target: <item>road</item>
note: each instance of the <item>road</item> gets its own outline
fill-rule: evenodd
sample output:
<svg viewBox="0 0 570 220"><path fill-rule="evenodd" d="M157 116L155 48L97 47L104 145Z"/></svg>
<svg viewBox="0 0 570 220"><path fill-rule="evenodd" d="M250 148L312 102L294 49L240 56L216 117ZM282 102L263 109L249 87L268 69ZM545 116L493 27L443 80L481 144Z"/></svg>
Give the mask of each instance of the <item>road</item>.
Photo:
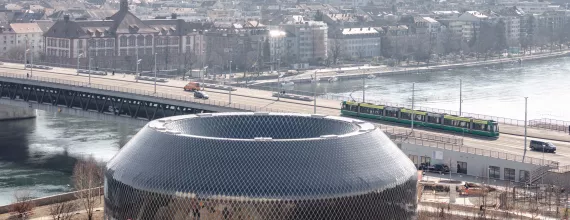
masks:
<svg viewBox="0 0 570 220"><path fill-rule="evenodd" d="M268 111L294 112L305 113L313 113L313 102L283 99L277 101L275 97L271 97L271 92L244 88L238 88L237 91L232 92L231 101L242 106L254 106L266 108L261 110ZM524 138L520 135L523 131L521 127L500 124L500 128L502 133L498 139L494 140L476 137L465 137L463 142L465 146L503 152L518 155L523 155L523 148ZM535 129L528 129L529 136L540 137L553 140L562 140L560 141L550 141L559 147L556 154L544 154L544 158L548 160L561 161L570 161L570 135L559 132L555 132ZM150 93L154 90L153 82L136 81L132 75L126 75L118 74L114 76L91 76L91 83L143 91ZM83 75L76 76L75 69L55 68L49 71L39 70L34 70L34 77L47 77L52 79L65 80L69 80L81 82L87 82L89 77ZM182 96L189 100L195 100L192 93L183 91L182 88L186 82L182 81L173 80L165 83L158 83L157 92L165 97L176 96ZM321 99L317 99L317 114L339 115L340 102L331 100ZM0 67L0 73L16 74L24 77L30 70L24 70L22 64L6 63ZM228 91L207 89L210 96L211 101L225 102L227 105L230 96ZM542 153L528 151L526 156L542 159ZM438 136L447 135L442 131L426 131L424 132ZM456 134L448 134L456 137L461 138Z"/></svg>

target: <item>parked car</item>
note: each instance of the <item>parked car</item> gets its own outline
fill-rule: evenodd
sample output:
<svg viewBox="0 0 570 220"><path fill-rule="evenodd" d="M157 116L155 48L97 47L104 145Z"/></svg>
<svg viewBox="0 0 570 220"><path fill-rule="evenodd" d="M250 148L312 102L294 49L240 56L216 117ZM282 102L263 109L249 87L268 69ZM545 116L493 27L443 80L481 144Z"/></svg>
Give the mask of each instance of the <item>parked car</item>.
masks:
<svg viewBox="0 0 570 220"><path fill-rule="evenodd" d="M201 91L195 91L194 94L194 98L203 99L209 99L209 97L205 92Z"/></svg>
<svg viewBox="0 0 570 220"><path fill-rule="evenodd" d="M419 170L423 170L424 172L441 173L439 174L449 173L450 171L449 165L441 164L430 165L424 164L419 167Z"/></svg>
<svg viewBox="0 0 570 220"><path fill-rule="evenodd" d="M556 146L549 142L540 141L536 140L531 140L530 143L530 149L535 151L546 152L555 153L556 149Z"/></svg>

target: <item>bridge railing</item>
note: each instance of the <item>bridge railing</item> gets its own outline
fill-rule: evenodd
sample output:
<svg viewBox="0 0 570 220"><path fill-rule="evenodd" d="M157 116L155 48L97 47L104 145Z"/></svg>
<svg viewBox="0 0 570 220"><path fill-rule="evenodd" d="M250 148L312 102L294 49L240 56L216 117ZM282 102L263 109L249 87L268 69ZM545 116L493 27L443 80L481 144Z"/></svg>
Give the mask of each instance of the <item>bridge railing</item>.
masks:
<svg viewBox="0 0 570 220"><path fill-rule="evenodd" d="M191 96L183 95L177 95L159 92L155 93L152 91L140 89L124 88L126 87L104 85L92 83L90 84L86 82L60 79L37 76L28 77L24 75L11 73L0 73L0 77L13 78L45 82L65 85L77 87L96 89L100 90L117 92L129 94L133 94L150 97L167 99L172 100L196 103L207 105L231 108L248 111L252 111L256 112L260 111L267 112L286 112L281 110L242 104L238 103L231 103L224 101L197 99Z"/></svg>
<svg viewBox="0 0 570 220"><path fill-rule="evenodd" d="M419 145L460 152L478 155L507 160L520 162L537 165L545 166L549 166L553 168L559 168L559 162L530 157L527 156L523 162L523 157L519 155L489 150L459 145L428 140L413 137L403 136L399 136L395 135L397 136L392 136L392 140L396 142L414 144Z"/></svg>

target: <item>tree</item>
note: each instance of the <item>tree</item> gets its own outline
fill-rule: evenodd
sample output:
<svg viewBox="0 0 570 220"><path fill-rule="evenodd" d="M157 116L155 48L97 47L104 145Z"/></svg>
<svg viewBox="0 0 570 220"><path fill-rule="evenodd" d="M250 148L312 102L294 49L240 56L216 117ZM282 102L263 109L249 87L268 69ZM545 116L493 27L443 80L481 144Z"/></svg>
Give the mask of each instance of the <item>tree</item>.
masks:
<svg viewBox="0 0 570 220"><path fill-rule="evenodd" d="M77 204L72 201L68 201L64 202L56 203L50 205L49 210L52 220L71 220L74 214L73 212L77 210Z"/></svg>
<svg viewBox="0 0 570 220"><path fill-rule="evenodd" d="M505 49L507 49L508 46L506 36L506 25L503 19L500 19L495 26L495 31L496 39L495 50L501 54L502 54Z"/></svg>
<svg viewBox="0 0 570 220"><path fill-rule="evenodd" d="M394 46L393 46L391 41L389 37L384 37L382 38L381 47L381 52L382 56L387 57L392 57L394 54Z"/></svg>
<svg viewBox="0 0 570 220"><path fill-rule="evenodd" d="M25 46L21 45L16 45L18 46L11 47L5 54L6 57L11 60L15 60L17 61L24 60L25 56L25 50L26 52Z"/></svg>
<svg viewBox="0 0 570 220"><path fill-rule="evenodd" d="M328 55L329 53L329 57L328 57L332 64L335 65L337 64L340 57L343 52L343 46L341 40L341 39L334 37L336 38L329 39L332 40L328 43L330 43L329 50Z"/></svg>
<svg viewBox="0 0 570 220"><path fill-rule="evenodd" d="M32 198L30 191L25 190L23 191L16 191L14 194L14 203L10 205L10 212L14 213L18 218L23 219L27 218L31 213L30 213L35 206L34 202L31 200Z"/></svg>
<svg viewBox="0 0 570 220"><path fill-rule="evenodd" d="M75 165L73 172L73 181L75 189L76 190L75 195L80 201L82 208L86 210L87 218L89 220L93 220L93 216L94 210L100 203L100 199L97 197L101 196L99 187L103 184L103 178L104 180L102 169L97 163L92 156L86 159L78 161Z"/></svg>
<svg viewBox="0 0 570 220"><path fill-rule="evenodd" d="M193 66L196 62L197 57L194 53L193 51L189 50L185 53L183 54L182 59L183 66L182 73L182 80L185 80L186 73L189 71L190 71L190 75L192 74L192 70Z"/></svg>

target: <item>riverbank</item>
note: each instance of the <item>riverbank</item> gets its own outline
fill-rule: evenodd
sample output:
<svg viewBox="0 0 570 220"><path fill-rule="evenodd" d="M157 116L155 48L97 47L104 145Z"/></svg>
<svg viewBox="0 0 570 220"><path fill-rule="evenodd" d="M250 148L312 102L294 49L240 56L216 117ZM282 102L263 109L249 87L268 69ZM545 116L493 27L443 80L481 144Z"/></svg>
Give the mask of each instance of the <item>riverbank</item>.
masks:
<svg viewBox="0 0 570 220"><path fill-rule="evenodd" d="M303 73L297 75L282 77L280 81L299 83L306 83L311 82L316 70L317 72L317 78L322 81L327 81L332 78L343 79L348 79L361 78L364 76L368 77L369 75L380 76L407 74L427 73L437 71L464 68L491 66L501 64L516 63L517 66L520 58L522 66L526 61L556 58L570 55L570 50L567 50L550 53L544 53L522 56L489 60L470 61L450 64L440 64L431 66L409 67L368 66L360 68L357 67L313 70L307 70ZM259 80L247 83L248 86L255 86L260 87L269 84L273 84L277 82L277 75L275 74L271 79ZM235 83L235 85L245 85L245 83Z"/></svg>
<svg viewBox="0 0 570 220"><path fill-rule="evenodd" d="M34 118L36 117L36 113L34 109L26 109L15 107L4 105L0 105L0 121L15 120L29 119Z"/></svg>

